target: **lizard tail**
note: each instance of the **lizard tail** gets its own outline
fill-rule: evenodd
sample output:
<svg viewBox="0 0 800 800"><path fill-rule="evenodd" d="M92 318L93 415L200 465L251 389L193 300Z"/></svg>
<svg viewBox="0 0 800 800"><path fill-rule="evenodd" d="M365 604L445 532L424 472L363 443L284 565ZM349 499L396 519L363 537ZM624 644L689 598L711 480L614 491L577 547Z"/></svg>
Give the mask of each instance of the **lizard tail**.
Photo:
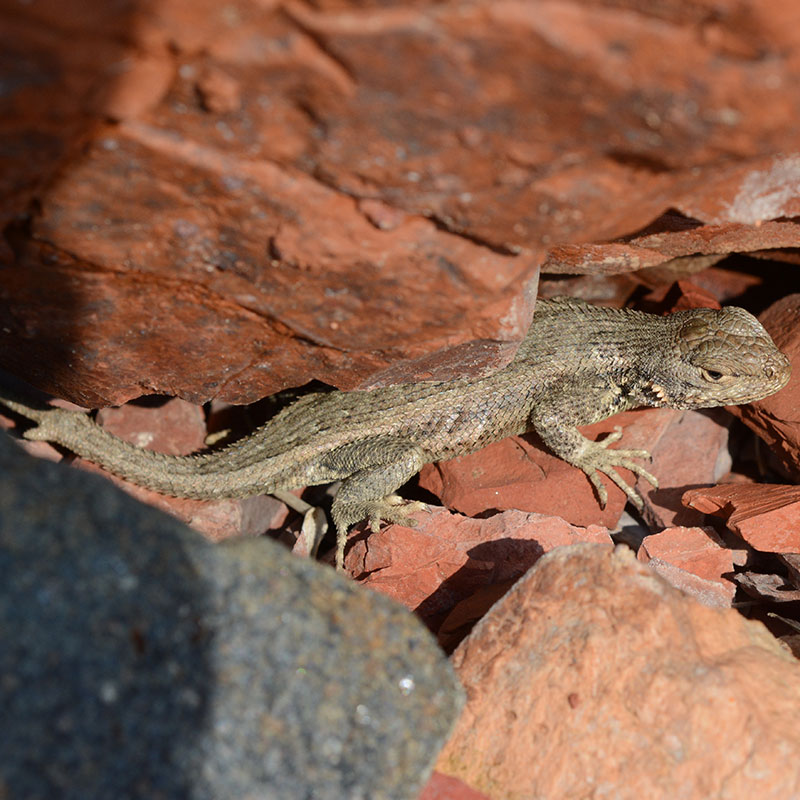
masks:
<svg viewBox="0 0 800 800"><path fill-rule="evenodd" d="M0 399L2 405L19 415L36 422L41 425L46 419L50 409L38 409L16 400L9 396L4 395ZM26 435L25 438L41 438ZM32 429L29 433L34 432L39 429Z"/></svg>
<svg viewBox="0 0 800 800"><path fill-rule="evenodd" d="M284 486L285 481L280 480L280 471L286 469L284 462L288 461L291 467L291 455L284 455L271 459L248 460L234 469L213 469L218 461L224 462L224 451L203 455L187 456L167 455L138 447L106 431L86 414L55 407L38 409L18 401L3 389L0 395L0 403L20 415L38 423L37 427L24 431L24 439L55 443L119 476L136 484L170 496L206 499L236 498L264 494ZM206 474L198 472L198 465L210 467Z"/></svg>

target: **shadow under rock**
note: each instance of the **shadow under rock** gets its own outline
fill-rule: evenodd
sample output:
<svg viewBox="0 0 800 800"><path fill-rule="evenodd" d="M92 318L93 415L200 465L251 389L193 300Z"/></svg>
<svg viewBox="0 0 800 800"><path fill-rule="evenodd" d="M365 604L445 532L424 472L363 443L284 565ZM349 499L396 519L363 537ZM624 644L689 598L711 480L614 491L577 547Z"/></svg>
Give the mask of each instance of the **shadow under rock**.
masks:
<svg viewBox="0 0 800 800"><path fill-rule="evenodd" d="M504 591L538 561L545 551L536 540L504 538L477 545L469 550L467 563L445 580L434 592L415 608L415 613L435 634L454 608L463 601L479 592L487 598L491 598L490 586L501 585ZM487 602L486 611L493 601Z"/></svg>
<svg viewBox="0 0 800 800"><path fill-rule="evenodd" d="M36 225L49 190L72 159L79 157L93 130L104 121L101 116L106 99L112 96L131 46L130 33L145 5L144 0L77 0L61 3L22 3L17 0L0 0L0 281L0 366L41 389L58 395L85 338L81 334L97 311L89 299L78 296L68 276L73 267L85 268L80 261L37 237ZM96 397L87 397L84 405L97 405Z"/></svg>

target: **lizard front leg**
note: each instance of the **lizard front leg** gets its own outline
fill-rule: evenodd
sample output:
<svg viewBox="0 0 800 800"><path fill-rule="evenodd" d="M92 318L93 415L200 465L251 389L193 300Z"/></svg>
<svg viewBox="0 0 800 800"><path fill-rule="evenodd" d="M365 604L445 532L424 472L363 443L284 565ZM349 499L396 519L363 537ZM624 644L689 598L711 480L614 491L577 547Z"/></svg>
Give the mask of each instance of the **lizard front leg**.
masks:
<svg viewBox="0 0 800 800"><path fill-rule="evenodd" d="M547 395L531 414L531 423L543 441L554 454L586 473L596 492L602 508L607 504L607 491L600 478L600 472L605 475L624 492L630 501L641 511L644 502L634 487L625 482L615 468L622 467L643 478L657 488L657 479L633 459L650 459L650 452L642 449L609 449L609 445L621 439L622 431L619 427L600 442L590 441L578 431L576 427L598 421L634 406L625 401L617 387L605 380L588 386L581 381L569 382L557 387Z"/></svg>
<svg viewBox="0 0 800 800"><path fill-rule="evenodd" d="M341 446L324 457L324 467L349 475L343 481L333 501L332 514L337 536L336 567L342 571L347 533L350 526L364 519L368 519L372 530L377 533L381 520L414 526L410 514L427 507L423 503L407 501L395 494L396 490L417 473L430 459L422 449L413 443L398 437L373 437Z"/></svg>

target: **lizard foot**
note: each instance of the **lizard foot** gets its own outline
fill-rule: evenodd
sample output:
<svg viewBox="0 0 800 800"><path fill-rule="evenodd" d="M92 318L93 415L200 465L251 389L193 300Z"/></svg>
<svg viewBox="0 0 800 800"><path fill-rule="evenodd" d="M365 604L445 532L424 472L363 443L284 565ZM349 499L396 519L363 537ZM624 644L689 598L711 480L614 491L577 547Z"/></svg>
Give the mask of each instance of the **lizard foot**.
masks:
<svg viewBox="0 0 800 800"><path fill-rule="evenodd" d="M658 482L654 475L632 459L651 459L650 452L642 449L608 449L609 445L619 440L622 436L622 429L616 426L615 431L599 442L589 442L576 465L585 472L596 491L601 508L605 508L607 501L607 491L600 478L599 473L603 473L622 490L637 509L643 509L643 499L633 486L624 481L614 468L622 467L647 480L654 488L658 488Z"/></svg>
<svg viewBox="0 0 800 800"><path fill-rule="evenodd" d="M417 501L409 501L395 494L391 494L379 499L345 504L334 502L333 516L337 534L336 567L338 571L343 571L344 553L349 526L367 518L371 530L375 533L379 531L381 522L394 523L416 528L417 521L411 516L418 511L429 510L427 504Z"/></svg>
<svg viewBox="0 0 800 800"><path fill-rule="evenodd" d="M419 511L429 511L427 504L419 501L413 501L407 500L396 494L392 494L372 503L369 511L366 515L369 521L370 528L374 534L379 531L381 522L394 523L416 528L417 522L412 515Z"/></svg>

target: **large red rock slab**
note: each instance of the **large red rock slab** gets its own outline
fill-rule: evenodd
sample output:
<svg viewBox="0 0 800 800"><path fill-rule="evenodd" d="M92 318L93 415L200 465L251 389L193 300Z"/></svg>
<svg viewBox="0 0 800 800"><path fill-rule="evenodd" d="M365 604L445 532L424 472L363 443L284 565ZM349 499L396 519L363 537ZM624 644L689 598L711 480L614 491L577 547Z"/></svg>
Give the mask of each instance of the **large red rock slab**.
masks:
<svg viewBox="0 0 800 800"><path fill-rule="evenodd" d="M387 595L413 610L434 630L457 603L485 586L512 581L525 572L541 555L555 547L580 541L610 542L608 530L595 524L582 529L559 518L511 510L485 519L474 519L450 513L444 509L434 508L416 515L417 528L391 525L378 532L353 535L345 556L345 569L363 585Z"/></svg>
<svg viewBox="0 0 800 800"><path fill-rule="evenodd" d="M674 5L669 23L643 6L636 15L623 8L572 3L501 2L464 8L446 4L370 15L367 33L367 15L337 10L316 11L298 3L291 4L291 15L323 42L326 52L347 66L355 87L345 104L316 105L329 135L318 140L315 154L329 180L357 194L369 188L391 203L439 217L445 225L501 246L529 246L545 237L556 243L610 239L637 230L671 207L699 220L752 223L757 205L772 220L792 202L772 186L786 187L791 160L707 167L723 153L744 156L781 151L767 142L788 139L800 98L776 85L764 90L779 104L775 126L756 122L764 97L756 101L752 87L768 85L761 60L740 60L721 71L720 52L731 40L752 53L777 46L758 30L763 18L774 22L782 16L797 21L789 11L750 8L747 26L727 17L712 38L698 40L697 29L707 25L688 2ZM583 269L601 269L615 256L613 243L592 265ZM383 134L388 128L401 143L401 152ZM798 65L784 61L778 69L792 75ZM663 59L666 51L685 53L685 59ZM795 41L794 33L781 32L780 39ZM695 242L678 250L697 253ZM713 231L708 238L720 239L726 232ZM657 251L661 243L643 245ZM593 102L585 103L589 86ZM726 111L709 115L709 108Z"/></svg>
<svg viewBox="0 0 800 800"><path fill-rule="evenodd" d="M494 798L613 796L620 799L649 797L786 798L800 793L800 778L795 767L800 754L797 720L800 703L800 666L760 623L745 620L733 610L708 608L676 591L624 549L585 544L557 549L545 557L499 601L451 657L468 696L466 709L435 767Z"/></svg>
<svg viewBox="0 0 800 800"><path fill-rule="evenodd" d="M393 380L419 379L448 368L447 347L482 339L453 369L470 375L508 361L530 315L538 270L596 273L626 271L699 254L712 259L728 252L779 252L799 244L795 186L800 146L796 12L787 4L723 4L713 12L684 0L660 9L579 3L369 4L186 0L113 6L89 0L71 15L71 4L9 2L0 4L3 96L0 159L3 169L0 305L0 364L61 396L94 406L121 402L146 392L175 394L197 402L216 396L242 404L313 378L351 389L391 366Z"/></svg>
<svg viewBox="0 0 800 800"><path fill-rule="evenodd" d="M24 227L26 216L54 173L73 156L95 126L114 76L120 74L120 65L128 63L136 50L129 38L137 3L110 3L92 0L75 3L48 2L27 4L4 0L0 4L0 81L3 87L0 99L0 227L5 235L0 238L0 254L4 266L13 261L13 247L9 243L15 232Z"/></svg>
<svg viewBox="0 0 800 800"><path fill-rule="evenodd" d="M683 498L685 504L702 512L723 517L728 527L742 538L756 550L778 553L800 553L800 487L784 485L756 484L731 484L687 491Z"/></svg>
<svg viewBox="0 0 800 800"><path fill-rule="evenodd" d="M141 124L128 123L95 142L52 186L33 226L35 236L50 246L24 246L0 288L0 309L8 320L0 340L0 363L54 394L93 405L117 404L146 392L175 394L198 403L215 396L236 403L252 402L289 385L303 385L313 377L349 389L391 362L410 358L409 371L395 380L423 377L413 359L463 338L510 341L521 339L531 315L536 283L535 263L520 283L521 262L438 230L431 222L415 217L393 231L376 230L349 199L306 177L266 163L253 164L174 138ZM514 350L495 346L476 349L454 366L460 374L478 373L509 359ZM471 320L469 334L458 333L466 316ZM444 290L451 298L445 305L439 297Z"/></svg>
<svg viewBox="0 0 800 800"><path fill-rule="evenodd" d="M759 318L777 345L789 358L792 364L793 372L788 384L777 394L734 410L748 426L757 432L767 443L793 475L800 476L800 421L796 412L800 404L800 294L791 294L779 300L769 307Z"/></svg>

